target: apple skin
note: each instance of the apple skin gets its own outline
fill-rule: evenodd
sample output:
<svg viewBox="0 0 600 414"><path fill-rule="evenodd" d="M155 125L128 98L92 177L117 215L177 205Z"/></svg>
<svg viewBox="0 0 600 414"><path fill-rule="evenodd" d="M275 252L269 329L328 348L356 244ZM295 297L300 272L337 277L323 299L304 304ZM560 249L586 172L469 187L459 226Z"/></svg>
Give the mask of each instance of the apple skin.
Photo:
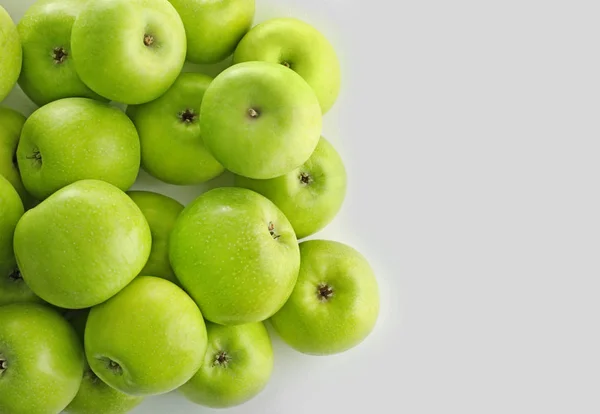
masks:
<svg viewBox="0 0 600 414"><path fill-rule="evenodd" d="M18 164L25 188L36 198L44 199L64 186L83 179L95 179L105 181L114 185L124 191L129 189L136 180L140 165L140 147L139 138L134 125L122 111L105 103L85 98L67 98L49 104L35 111L24 124L17 151Z"/></svg>
<svg viewBox="0 0 600 414"><path fill-rule="evenodd" d="M101 381L89 367L86 361L81 385L76 396L65 409L65 413L78 414L126 414L141 403L144 398L142 397L131 396L120 392ZM74 328L80 340L83 348L84 340L85 327L89 313L89 309L68 312L65 317L71 324Z"/></svg>
<svg viewBox="0 0 600 414"><path fill-rule="evenodd" d="M151 233L147 222L137 205L122 191L106 182L95 180L82 180L63 188L32 209L25 213L17 225L14 238L14 249L18 266L25 281L34 293L53 305L68 309L80 309L89 307L105 301L117 293L137 276L146 263L151 249Z"/></svg>
<svg viewBox="0 0 600 414"><path fill-rule="evenodd" d="M236 176L235 185L241 187L248 188L261 194L273 201L282 211L290 221L299 240L319 231L332 221L339 211L345 198L347 185L347 176L343 161L335 149L325 138L321 138L317 147L307 162L295 170L285 175L268 180L255 180L240 176Z"/></svg>
<svg viewBox="0 0 600 414"><path fill-rule="evenodd" d="M226 408L239 405L251 399L260 393L266 386L272 374L274 359L270 337L262 322L235 326L223 326L208 322L207 326L208 338L208 349L205 355L203 365L190 381L183 385L179 390L186 398L197 404L215 408Z"/></svg>
<svg viewBox="0 0 600 414"><path fill-rule="evenodd" d="M6 362L6 369L1 373L0 390L0 412L14 414L37 414L60 413L76 395L82 379L84 364L84 356L82 347L72 327L55 311L44 305L29 303L20 303L0 307L0 355Z"/></svg>
<svg viewBox="0 0 600 414"><path fill-rule="evenodd" d="M19 194L26 208L33 206L35 202L33 198L25 189L22 182L18 167L16 154L22 128L27 118L18 112L6 107L0 107L0 175L4 176L13 186Z"/></svg>
<svg viewBox="0 0 600 414"><path fill-rule="evenodd" d="M285 65L303 77L314 90L320 103L323 114L327 113L335 103L341 90L341 72L339 60L333 47L324 35L308 23L292 18L279 18L266 21L256 26L248 32L238 45L234 54L234 64L249 61L265 61Z"/></svg>
<svg viewBox="0 0 600 414"><path fill-rule="evenodd" d="M18 222L24 214L24 208L21 200L17 192L8 180L0 175L0 276L2 278L13 270L15 263L13 247L13 236Z"/></svg>
<svg viewBox="0 0 600 414"><path fill-rule="evenodd" d="M377 282L372 269L366 259L356 250L342 243L320 240L311 240L300 244L301 266L297 284L290 298L280 311L271 318L272 325L285 342L300 352L313 355L329 355L343 352L361 343L370 333L375 326L379 311L379 295Z"/></svg>
<svg viewBox="0 0 600 414"><path fill-rule="evenodd" d="M180 73L185 62L186 50L186 38L184 26L177 12L167 0L104 0L102 1L89 1L79 14L73 26L71 45L77 73L86 85L103 97L126 104L142 104L156 99L166 92Z"/></svg>
<svg viewBox="0 0 600 414"><path fill-rule="evenodd" d="M181 203L171 198L158 193L143 191L131 191L127 193L140 209L148 222L152 236L152 247L150 256L145 266L140 272L141 275L151 275L165 279L179 285L179 283L171 267L169 260L169 238L178 217L184 207Z"/></svg>
<svg viewBox="0 0 600 414"><path fill-rule="evenodd" d="M17 82L21 70L22 62L22 51L18 31L12 19L6 10L0 4L0 49L3 51L0 54L0 102L4 100L11 91Z"/></svg>
<svg viewBox="0 0 600 414"><path fill-rule="evenodd" d="M77 394L71 403L66 408L64 412L74 414L126 414L142 403L145 397L131 396L114 389L103 382L98 378L90 368L86 365L81 385Z"/></svg>
<svg viewBox="0 0 600 414"><path fill-rule="evenodd" d="M187 38L187 61L199 64L203 63L207 64L220 62L233 53L237 45L251 27L255 12L255 0L169 0L179 13L185 26Z"/></svg>
<svg viewBox="0 0 600 414"><path fill-rule="evenodd" d="M110 300L93 308L90 312L85 331L85 347L88 363L99 378L117 390L132 395L141 396L167 393L186 383L200 369L207 347L207 331L201 312L193 301L181 288L166 280L154 277L140 276Z"/></svg>
<svg viewBox="0 0 600 414"><path fill-rule="evenodd" d="M0 280L0 306L15 303L26 303L30 302L35 303L46 303L32 292L23 279L15 263L13 270L6 272L2 272Z"/></svg>
<svg viewBox="0 0 600 414"><path fill-rule="evenodd" d="M13 245L13 239L15 230L18 222L24 214L24 208L18 193L7 179L0 175L0 306L14 303L27 302L44 302L36 296L26 284L20 274L14 254Z"/></svg>
<svg viewBox="0 0 600 414"><path fill-rule="evenodd" d="M42 302L24 282L18 269L13 248L13 236L18 222L24 213L24 208L21 200L18 194L9 181L0 175L0 306L13 303L24 302Z"/></svg>
<svg viewBox="0 0 600 414"><path fill-rule="evenodd" d="M95 99L103 99L86 86L80 79L76 72L71 54L71 30L76 17L88 0L37 0L27 11L17 26L21 40L23 52L23 62L21 74L18 82L25 94L38 106L42 106L53 101L69 97L85 97Z"/></svg>
<svg viewBox="0 0 600 414"><path fill-rule="evenodd" d="M270 201L259 194L246 189L228 187L215 189L203 194L186 207L176 222L170 241L170 261L181 284L196 302L207 320L224 325L236 325L264 321L281 308L291 293L296 282L300 261L297 239L290 223L280 210Z"/></svg>
<svg viewBox="0 0 600 414"><path fill-rule="evenodd" d="M177 185L192 185L202 183L217 177L224 172L224 168L205 147L203 142L198 118L204 93L213 79L208 76L197 73L182 73L170 89L162 96L156 100L142 105L128 107L127 113L135 124L140 136L143 168L150 174L162 181Z"/></svg>
<svg viewBox="0 0 600 414"><path fill-rule="evenodd" d="M318 101L310 86L296 73L278 64L263 62L247 62L228 68L215 78L205 93L201 108L200 125L205 145L225 168L239 175L257 179L268 179L286 174L306 162L318 144L322 126L322 116Z"/></svg>

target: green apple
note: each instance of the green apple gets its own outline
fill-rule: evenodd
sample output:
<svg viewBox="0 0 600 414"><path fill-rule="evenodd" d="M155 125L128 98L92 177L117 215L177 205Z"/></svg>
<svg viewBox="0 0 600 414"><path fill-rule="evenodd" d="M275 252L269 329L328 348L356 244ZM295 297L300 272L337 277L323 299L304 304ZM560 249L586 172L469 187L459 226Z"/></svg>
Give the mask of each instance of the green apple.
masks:
<svg viewBox="0 0 600 414"><path fill-rule="evenodd" d="M257 179L267 179L286 174L304 163L310 156L317 145L322 127L322 118L318 100L309 85L297 74L280 65L264 62L247 62L228 68L215 78L205 93L200 114L200 126L205 144L219 162L236 174Z"/></svg>
<svg viewBox="0 0 600 414"><path fill-rule="evenodd" d="M85 347L88 363L99 378L114 388L128 394L140 396L167 393L188 382L201 366L207 347L207 332L201 312L193 301L181 288L166 280L154 277L140 276L115 296L104 303L91 309L85 332Z"/></svg>
<svg viewBox="0 0 600 414"><path fill-rule="evenodd" d="M237 45L250 28L252 24L255 12L255 0L169 0L180 14L185 27L187 38L187 60L194 63L218 63L233 53Z"/></svg>
<svg viewBox="0 0 600 414"><path fill-rule="evenodd" d="M77 72L85 84L97 93L106 98L126 104L140 104L156 99L166 92L180 73L185 62L186 50L186 36L184 27L180 17L168 0L105 0L101 1L88 1L77 17L72 29L71 46Z"/></svg>
<svg viewBox="0 0 600 414"><path fill-rule="evenodd" d="M184 207L181 203L169 197L157 193L144 191L132 191L127 193L141 210L148 222L152 236L152 247L149 259L145 266L140 273L142 275L150 275L166 279L178 285L179 282L174 274L169 261L169 251L168 247L170 235L177 219Z"/></svg>
<svg viewBox="0 0 600 414"><path fill-rule="evenodd" d="M86 362L84 371L82 383L76 396L66 408L65 412L73 414L125 414L143 402L143 397L131 396L123 393L109 386L100 380L89 367ZM89 309L68 312L65 317L75 329L83 346L84 338L85 327L89 313Z"/></svg>
<svg viewBox="0 0 600 414"><path fill-rule="evenodd" d="M5 9L0 4L0 50L2 51L0 54L0 101L3 101L16 84L21 70L22 62L22 51L18 31L12 19Z"/></svg>
<svg viewBox="0 0 600 414"><path fill-rule="evenodd" d="M23 128L17 151L17 160L24 186L31 194L39 199L44 199L59 189L78 180L89 179L103 180L116 186L125 191L136 181L140 165L140 142L135 126L121 110L104 103L84 98L66 98L49 104L35 111L26 122Z"/></svg>
<svg viewBox="0 0 600 414"><path fill-rule="evenodd" d="M67 186L58 191L34 208L25 213L16 227L14 239L14 249L18 265L24 279L34 293L53 305L68 309L78 309L90 307L109 299L134 279L147 262L151 247L151 234L147 222L139 208L125 193L108 183L96 180L82 180Z"/></svg>
<svg viewBox="0 0 600 414"><path fill-rule="evenodd" d="M137 106L128 107L127 112L137 128L140 136L143 168L153 176L167 183L179 185L189 185L202 183L218 176L225 170L204 146L199 123L199 115L203 96L213 78L197 73L182 73L173 85L163 96L152 102Z"/></svg>
<svg viewBox="0 0 600 414"><path fill-rule="evenodd" d="M37 0L27 11L17 26L21 40L23 51L23 66L19 80L19 84L28 97L39 106L67 97L86 97L96 99L103 99L87 87L80 79L76 72L71 52L71 30L76 17L88 0Z"/></svg>
<svg viewBox="0 0 600 414"><path fill-rule="evenodd" d="M21 199L16 191L9 181L0 175L0 276L12 271L15 264L13 249L13 236L18 222L24 213L24 208Z"/></svg>
<svg viewBox="0 0 600 414"><path fill-rule="evenodd" d="M343 161L335 149L325 138L321 138L316 149L307 162L298 168L285 175L268 180L255 180L239 176L236 177L236 185L253 190L267 197L277 205L290 221L299 239L312 235L323 228L332 221L339 211L345 198L346 190L346 173Z"/></svg>
<svg viewBox="0 0 600 414"><path fill-rule="evenodd" d="M297 284L290 298L279 312L271 318L272 325L285 342L298 351L314 355L329 355L343 352L361 343L370 333L374 327L379 313L379 299L378 286L373 271L365 257L353 248L338 242L319 240L311 240L300 244L301 266Z"/></svg>
<svg viewBox="0 0 600 414"><path fill-rule="evenodd" d="M72 327L55 311L44 305L19 303L0 307L0 412L9 414L59 414L71 401L75 396L82 380L84 365L84 356L82 347Z"/></svg>
<svg viewBox="0 0 600 414"><path fill-rule="evenodd" d="M14 256L13 245L13 236L18 222L24 213L24 208L21 200L18 194L9 181L0 175L0 306L12 303L23 302L36 302L40 300L23 281Z"/></svg>
<svg viewBox="0 0 600 414"><path fill-rule="evenodd" d="M15 264L13 268L7 272L3 271L0 280L0 306L15 303L25 303L30 302L41 303L45 303L42 299L35 295L24 281L20 272L16 264Z"/></svg>
<svg viewBox="0 0 600 414"><path fill-rule="evenodd" d="M224 325L236 325L264 321L281 308L291 293L297 278L300 261L299 251L294 230L286 217L271 201L257 193L246 189L226 187L206 192L185 208L174 226L170 241L170 258L173 269L182 285L196 302L207 320Z"/></svg>
<svg viewBox="0 0 600 414"><path fill-rule="evenodd" d="M193 378L179 389L185 397L197 404L217 408L224 408L231 407L244 403L259 394L265 387L270 379L273 368L274 357L270 337L262 322L233 326L223 326L208 322L207 326L208 338L208 348L204 358L203 365Z"/></svg>
<svg viewBox="0 0 600 414"><path fill-rule="evenodd" d="M6 107L0 107L0 175L4 176L13 186L19 194L26 208L33 206L35 201L31 195L26 191L21 179L18 167L16 152L22 128L26 120L24 116L18 112Z"/></svg>
<svg viewBox="0 0 600 414"><path fill-rule="evenodd" d="M248 32L239 44L234 54L234 63L250 61L264 61L280 64L293 70L303 77L314 90L320 103L323 113L328 112L337 100L341 86L340 64L334 48L324 35L308 23L292 18L277 18L261 23Z"/></svg>
<svg viewBox="0 0 600 414"><path fill-rule="evenodd" d="M132 396L121 392L109 386L100 380L89 367L86 367L81 385L77 394L71 403L66 408L64 412L74 414L126 414L143 402L144 397Z"/></svg>

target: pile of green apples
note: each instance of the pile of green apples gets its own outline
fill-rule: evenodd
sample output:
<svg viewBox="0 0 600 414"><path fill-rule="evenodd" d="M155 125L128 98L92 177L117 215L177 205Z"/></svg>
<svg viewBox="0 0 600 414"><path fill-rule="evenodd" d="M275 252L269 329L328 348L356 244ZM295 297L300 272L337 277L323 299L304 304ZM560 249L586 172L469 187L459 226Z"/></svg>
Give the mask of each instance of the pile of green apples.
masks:
<svg viewBox="0 0 600 414"><path fill-rule="evenodd" d="M0 414L52 414L64 411L83 414L120 414L135 408L145 397L176 391L195 403L211 407L231 407L249 400L265 389L273 370L274 357L267 323L292 348L312 356L341 353L361 343L373 329L379 313L378 285L367 259L352 247L339 242L314 239L298 242L326 227L339 212L346 194L346 171L337 150L321 135L323 115L334 105L340 90L340 64L331 43L310 24L291 18L271 19L253 27L255 0L37 0L16 26L4 8L0 7L0 102L17 83L38 108L28 119L10 108L0 107ZM212 180L227 170L235 174L235 185L207 191L187 206L159 193L131 190L141 168L160 180L173 185L192 185ZM215 77L183 71L184 62L214 64L232 56L232 65Z"/></svg>

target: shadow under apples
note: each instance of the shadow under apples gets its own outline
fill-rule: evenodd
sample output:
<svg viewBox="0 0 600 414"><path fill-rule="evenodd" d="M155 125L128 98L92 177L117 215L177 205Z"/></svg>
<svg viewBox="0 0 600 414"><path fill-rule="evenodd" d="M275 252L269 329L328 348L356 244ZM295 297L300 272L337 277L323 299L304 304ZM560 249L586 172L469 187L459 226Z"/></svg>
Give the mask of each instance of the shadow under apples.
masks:
<svg viewBox="0 0 600 414"><path fill-rule="evenodd" d="M233 65L233 55L232 55L220 62L213 64L195 64L190 62L186 62L183 69L183 72L201 73L210 76L214 78L226 69Z"/></svg>
<svg viewBox="0 0 600 414"><path fill-rule="evenodd" d="M212 180L201 184L188 186L181 186L168 184L153 177L145 171L141 169L135 184L131 188L131 190L140 190L156 192L160 193L175 199L185 205L190 203L202 194L212 189L222 187L230 187L234 186L234 176L231 172L227 171Z"/></svg>

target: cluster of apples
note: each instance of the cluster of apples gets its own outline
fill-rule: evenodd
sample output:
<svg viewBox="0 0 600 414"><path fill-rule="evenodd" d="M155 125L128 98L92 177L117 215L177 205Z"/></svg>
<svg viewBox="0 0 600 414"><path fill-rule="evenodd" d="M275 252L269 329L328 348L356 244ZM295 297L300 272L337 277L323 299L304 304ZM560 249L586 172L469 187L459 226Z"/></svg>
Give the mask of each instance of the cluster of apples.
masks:
<svg viewBox="0 0 600 414"><path fill-rule="evenodd" d="M196 404L225 408L247 402L266 386L273 368L273 352L265 321L293 348L311 355L328 355L346 351L363 341L373 329L380 309L377 283L368 261L356 250L339 242L322 240L298 241L323 229L339 211L346 194L346 172L338 152L321 135L323 115L335 104L340 88L340 66L333 47L321 33L307 23L289 18L269 20L252 28L255 0L38 0L16 27L6 11L0 6L0 101L17 83L39 107L28 119L11 109L0 107L0 413L49 414L55 413L116 414L132 410L145 397L177 390ZM130 190L141 168L166 183L181 185L203 183L228 170L236 175L235 185L205 192L186 207L162 194ZM182 73L184 62L215 63L233 55L233 64L214 79L200 73ZM127 105L126 113L110 101Z"/></svg>

